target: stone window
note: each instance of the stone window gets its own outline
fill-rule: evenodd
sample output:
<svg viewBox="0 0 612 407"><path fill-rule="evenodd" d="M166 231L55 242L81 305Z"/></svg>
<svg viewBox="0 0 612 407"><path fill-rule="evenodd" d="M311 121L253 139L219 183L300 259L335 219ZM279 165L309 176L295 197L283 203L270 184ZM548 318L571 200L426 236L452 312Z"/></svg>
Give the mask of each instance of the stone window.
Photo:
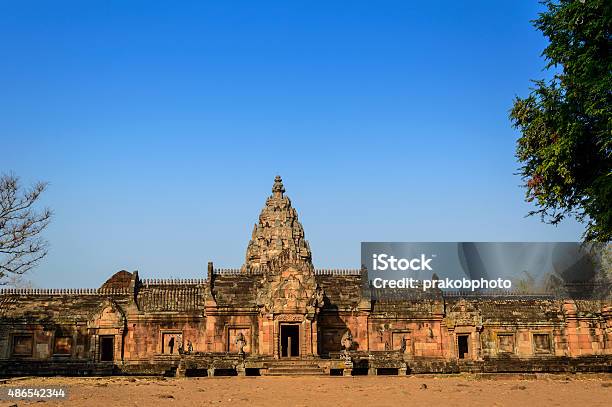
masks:
<svg viewBox="0 0 612 407"><path fill-rule="evenodd" d="M514 353L514 345L515 341L514 338L514 334L498 334L497 339L498 337L498 352L503 353Z"/></svg>
<svg viewBox="0 0 612 407"><path fill-rule="evenodd" d="M396 331L392 333L392 350L399 350L405 353L410 353L411 349L411 341L410 337L409 332L405 331Z"/></svg>
<svg viewBox="0 0 612 407"><path fill-rule="evenodd" d="M243 349L244 352L249 353L250 351L250 338L251 340L250 328L246 327L228 327L227 344L227 348L228 352L233 353L239 353L239 345L235 342L239 334L243 334L243 338L246 342Z"/></svg>
<svg viewBox="0 0 612 407"><path fill-rule="evenodd" d="M29 334L21 334L13 336L13 347L12 351L13 355L18 356L32 356L33 348L33 336Z"/></svg>
<svg viewBox="0 0 612 407"><path fill-rule="evenodd" d="M72 337L68 336L62 336L57 336L55 337L53 355L70 355L72 352Z"/></svg>
<svg viewBox="0 0 612 407"><path fill-rule="evenodd" d="M534 353L551 353L551 343L549 334L533 334L533 339Z"/></svg>
<svg viewBox="0 0 612 407"><path fill-rule="evenodd" d="M179 354L179 348L182 343L182 332L163 332L162 335L162 354Z"/></svg>

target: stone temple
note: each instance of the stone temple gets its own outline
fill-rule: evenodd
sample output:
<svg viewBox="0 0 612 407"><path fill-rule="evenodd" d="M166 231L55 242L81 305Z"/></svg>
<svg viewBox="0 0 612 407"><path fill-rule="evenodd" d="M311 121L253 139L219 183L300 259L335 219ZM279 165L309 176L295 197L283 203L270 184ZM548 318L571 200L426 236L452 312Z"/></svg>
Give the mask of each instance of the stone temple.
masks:
<svg viewBox="0 0 612 407"><path fill-rule="evenodd" d="M119 271L97 289L6 289L0 292L0 376L65 374L70 375L116 374L229 375L329 374L334 375L481 372L567 372L612 370L612 303L608 301L567 300L533 295L494 297L441 292L415 293L412 300L370 287L366 269L314 269L308 241L280 177L276 177L247 247L244 265L238 269L217 269L209 262L207 278L183 280L141 279L138 272Z"/></svg>

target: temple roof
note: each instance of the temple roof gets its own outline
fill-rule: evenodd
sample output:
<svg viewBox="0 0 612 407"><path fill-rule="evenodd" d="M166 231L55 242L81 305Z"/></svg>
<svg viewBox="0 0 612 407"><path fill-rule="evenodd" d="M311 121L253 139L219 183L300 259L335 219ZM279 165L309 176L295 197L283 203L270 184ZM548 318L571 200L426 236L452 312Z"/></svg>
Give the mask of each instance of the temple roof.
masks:
<svg viewBox="0 0 612 407"><path fill-rule="evenodd" d="M317 275L316 280L320 287L324 289L326 300L324 306L325 309L335 308L340 309L349 309L357 307L362 298L362 284L361 275Z"/></svg>
<svg viewBox="0 0 612 407"><path fill-rule="evenodd" d="M212 293L216 302L219 307L244 308L256 308L256 302L258 283L260 275L216 275L212 287Z"/></svg>
<svg viewBox="0 0 612 407"><path fill-rule="evenodd" d="M300 259L311 262L311 252L308 243L305 239L303 227L298 219L297 211L291 205L291 201L285 194L285 189L280 176L276 176L272 189L272 195L268 197L262 210L258 222L254 226L251 239L247 248L245 266L250 269L265 267L268 261L279 255L284 250L288 250L294 253Z"/></svg>
<svg viewBox="0 0 612 407"><path fill-rule="evenodd" d="M139 288L136 301L140 310L147 312L203 312L206 289L204 285L170 285L158 284Z"/></svg>
<svg viewBox="0 0 612 407"><path fill-rule="evenodd" d="M14 319L27 320L31 322L44 323L73 323L76 321L85 321L91 318L92 313L98 309L105 299L111 297L116 301L125 305L129 299L129 296L124 294L117 295L87 294L22 294L11 294L0 295L0 319L7 321Z"/></svg>

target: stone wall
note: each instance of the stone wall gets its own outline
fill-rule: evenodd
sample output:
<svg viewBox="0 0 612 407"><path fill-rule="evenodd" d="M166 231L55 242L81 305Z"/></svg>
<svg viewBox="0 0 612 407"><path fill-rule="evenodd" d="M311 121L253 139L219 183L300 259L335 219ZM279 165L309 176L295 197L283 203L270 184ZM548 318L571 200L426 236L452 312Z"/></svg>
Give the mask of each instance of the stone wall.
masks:
<svg viewBox="0 0 612 407"><path fill-rule="evenodd" d="M183 283L175 281L139 282L137 275L132 275L133 282L125 287L95 290L4 291L0 296L0 367L7 375L17 361L22 370L29 366L43 372L59 371L72 365L78 372L114 372L121 371L162 373L177 366L180 360L179 343L186 352L188 343L193 354L200 353L219 359L236 356L240 350L234 339L241 333L246 338L245 357L272 357L278 337L274 335L275 319L261 313L256 302L258 278L229 273L214 279ZM312 329L313 355L331 359L342 350L341 338L350 330L353 342L350 352L374 356L379 366L394 366L400 358L408 369L416 372L433 371L554 371L589 370L590 360L594 369L605 370L612 354L612 315L610 303L603 301L568 301L545 298L479 298L464 296L422 298L414 301L364 298L359 274L317 274L317 280L326 290L324 305L312 324L300 316L301 329ZM112 361L102 361L100 355L103 338L114 338ZM459 338L463 336L468 349L463 358L459 357ZM168 344L173 337L174 345L171 353Z"/></svg>

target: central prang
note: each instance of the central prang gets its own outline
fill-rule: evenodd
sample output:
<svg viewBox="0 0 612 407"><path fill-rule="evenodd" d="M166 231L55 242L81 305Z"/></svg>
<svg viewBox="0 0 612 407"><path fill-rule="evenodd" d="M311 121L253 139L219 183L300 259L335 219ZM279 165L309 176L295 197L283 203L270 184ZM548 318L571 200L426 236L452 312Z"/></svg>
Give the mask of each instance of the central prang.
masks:
<svg viewBox="0 0 612 407"><path fill-rule="evenodd" d="M276 176L272 189L272 195L268 197L259 217L259 221L254 226L251 239L247 248L244 268L252 270L266 267L269 261L280 255L284 251L290 251L297 258L311 263L311 253L308 242L305 238L303 228L298 219L297 211L291 205L290 199L284 195L285 189L280 176Z"/></svg>

